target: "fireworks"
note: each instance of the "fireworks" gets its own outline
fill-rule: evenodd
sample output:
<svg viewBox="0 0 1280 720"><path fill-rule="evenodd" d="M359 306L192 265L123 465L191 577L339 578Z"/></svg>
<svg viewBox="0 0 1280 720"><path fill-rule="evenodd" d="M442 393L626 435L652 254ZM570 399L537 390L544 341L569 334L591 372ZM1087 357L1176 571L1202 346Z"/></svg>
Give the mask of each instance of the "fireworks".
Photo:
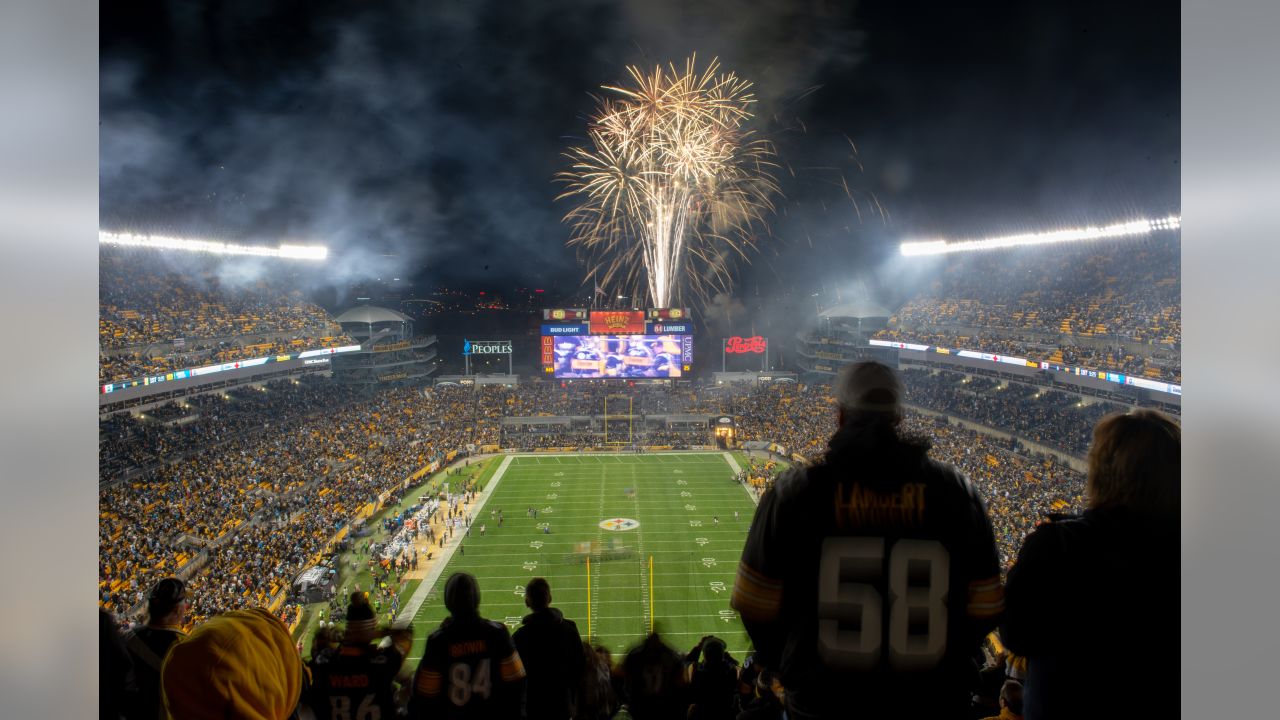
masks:
<svg viewBox="0 0 1280 720"><path fill-rule="evenodd" d="M749 82L721 70L714 59L703 72L696 71L696 57L690 57L682 74L673 64L647 73L628 66L631 83L624 87L604 86L609 96L600 98L588 129L589 147L572 147L566 154L573 166L556 177L568 187L558 198L575 198L581 203L564 217L573 230L569 242L585 255L597 283L608 290L629 291L630 297L648 297L654 307L672 307L685 300L686 292L703 299L712 291L730 288L732 262L755 247L753 230L773 208L771 197L776 191L772 145L746 128L755 101Z"/></svg>

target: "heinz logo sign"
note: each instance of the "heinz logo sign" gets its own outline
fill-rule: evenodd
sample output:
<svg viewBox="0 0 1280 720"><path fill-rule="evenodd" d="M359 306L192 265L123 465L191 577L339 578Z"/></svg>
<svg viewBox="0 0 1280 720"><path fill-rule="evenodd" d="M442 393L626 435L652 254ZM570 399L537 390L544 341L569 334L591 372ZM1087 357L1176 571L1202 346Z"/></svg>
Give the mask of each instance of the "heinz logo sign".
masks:
<svg viewBox="0 0 1280 720"><path fill-rule="evenodd" d="M748 338L735 336L727 339L725 346L725 352L731 354L759 354L765 352L767 348L767 339L761 336L755 336Z"/></svg>

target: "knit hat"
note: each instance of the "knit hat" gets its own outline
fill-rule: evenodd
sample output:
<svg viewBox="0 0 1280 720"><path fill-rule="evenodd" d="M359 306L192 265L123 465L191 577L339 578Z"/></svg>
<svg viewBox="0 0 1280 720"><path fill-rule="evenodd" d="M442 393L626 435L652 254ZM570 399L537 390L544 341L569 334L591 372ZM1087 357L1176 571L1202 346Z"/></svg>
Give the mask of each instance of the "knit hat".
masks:
<svg viewBox="0 0 1280 720"><path fill-rule="evenodd" d="M873 361L864 361L848 365L841 370L837 386L837 397L840 407L849 412L871 412L897 415L901 413L901 401L904 391L900 380L894 370L884 364Z"/></svg>
<svg viewBox="0 0 1280 720"><path fill-rule="evenodd" d="M705 663L709 665L714 665L723 661L726 648L725 643L718 638L712 637L705 642L702 649Z"/></svg>
<svg viewBox="0 0 1280 720"><path fill-rule="evenodd" d="M446 607L453 616L473 617L477 615L480 602L480 592L476 578L468 573L459 572L450 576L446 583L444 597Z"/></svg>
<svg viewBox="0 0 1280 720"><path fill-rule="evenodd" d="M366 644L371 641L375 633L376 625L374 610L370 607L367 594L362 592L354 592L351 597L347 613L347 624L343 642L347 644Z"/></svg>
<svg viewBox="0 0 1280 720"><path fill-rule="evenodd" d="M161 678L163 701L170 716L187 720L220 720L231 717L253 720L285 720L298 706L306 671L289 633L281 622L264 608L228 612L210 619L170 649L163 665Z"/></svg>

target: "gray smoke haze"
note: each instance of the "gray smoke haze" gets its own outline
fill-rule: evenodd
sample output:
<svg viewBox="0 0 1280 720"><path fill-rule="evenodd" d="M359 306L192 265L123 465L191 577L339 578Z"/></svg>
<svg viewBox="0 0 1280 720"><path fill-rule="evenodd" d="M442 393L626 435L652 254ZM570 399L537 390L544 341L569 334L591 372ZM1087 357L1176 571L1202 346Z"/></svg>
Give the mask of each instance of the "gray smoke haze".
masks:
<svg viewBox="0 0 1280 720"><path fill-rule="evenodd" d="M103 228L249 241L306 240L327 244L334 253L315 282L331 286L391 275L413 275L423 266L435 282L577 282L583 275L566 250L552 179L571 136L585 132L585 115L600 84L621 80L626 63L680 62L696 51L702 64L719 54L725 66L755 81L763 109L772 113L827 64L848 62L848 43L831 14L850 12L844 4L635 2L551 2L385 3L377 12L320 4L269 9L258 3L226 2L198 13L185 4L156 2L146 7L155 17L124 16L115 25L105 16L101 82L100 180Z"/></svg>
<svg viewBox="0 0 1280 720"><path fill-rule="evenodd" d="M752 262L739 266L732 300L769 325L795 309L835 302L839 288L860 283L874 301L892 308L908 291L902 284L916 271L894 267L893 247L906 235L974 235L1177 211L1179 154L1177 14L1122 6L1100 14L1079 3L996 2L978 8L914 3L859 4L825 0L624 1L591 0L349 3L313 2L193 4L142 0L103 10L101 81L101 202L103 227L257 241L304 239L328 244L334 256L313 279L316 287L340 288L355 280L392 276L493 290L534 285L568 296L587 276L569 249L553 174L564 167L563 148L581 141L599 85L621 82L628 64L681 63L691 52L753 81L760 101L756 129L777 144L783 195Z"/></svg>

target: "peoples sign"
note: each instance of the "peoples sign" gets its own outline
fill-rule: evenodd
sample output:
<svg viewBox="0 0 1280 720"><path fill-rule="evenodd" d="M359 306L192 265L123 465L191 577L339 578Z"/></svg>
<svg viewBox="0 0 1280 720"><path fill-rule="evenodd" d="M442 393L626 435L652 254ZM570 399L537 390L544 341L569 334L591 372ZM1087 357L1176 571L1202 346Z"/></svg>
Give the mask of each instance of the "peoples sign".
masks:
<svg viewBox="0 0 1280 720"><path fill-rule="evenodd" d="M755 336L748 338L735 336L727 339L725 346L725 352L731 354L759 354L765 352L767 348L767 339L761 336Z"/></svg>

